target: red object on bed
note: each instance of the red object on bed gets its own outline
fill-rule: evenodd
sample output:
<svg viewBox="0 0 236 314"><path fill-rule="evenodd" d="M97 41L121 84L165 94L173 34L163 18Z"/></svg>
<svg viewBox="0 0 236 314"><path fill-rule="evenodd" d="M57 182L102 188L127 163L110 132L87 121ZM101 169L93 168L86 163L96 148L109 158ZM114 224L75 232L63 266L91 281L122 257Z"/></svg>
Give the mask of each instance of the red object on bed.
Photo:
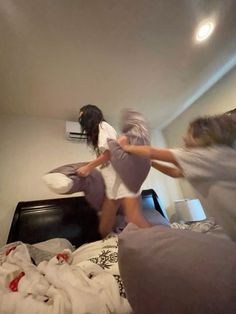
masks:
<svg viewBox="0 0 236 314"><path fill-rule="evenodd" d="M19 282L24 275L25 277L25 273L24 272L20 272L19 275L12 280L9 285L9 289L14 292L18 291L18 286Z"/></svg>

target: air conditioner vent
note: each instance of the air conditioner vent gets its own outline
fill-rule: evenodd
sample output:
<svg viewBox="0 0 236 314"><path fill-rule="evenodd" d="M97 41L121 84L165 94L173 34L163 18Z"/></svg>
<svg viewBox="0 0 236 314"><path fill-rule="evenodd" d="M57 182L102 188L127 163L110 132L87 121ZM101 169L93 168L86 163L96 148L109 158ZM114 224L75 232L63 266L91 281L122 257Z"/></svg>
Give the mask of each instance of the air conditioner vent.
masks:
<svg viewBox="0 0 236 314"><path fill-rule="evenodd" d="M68 121L66 121L66 138L69 140L74 140L85 141L87 139L86 134L81 132L81 130L80 126L78 122Z"/></svg>

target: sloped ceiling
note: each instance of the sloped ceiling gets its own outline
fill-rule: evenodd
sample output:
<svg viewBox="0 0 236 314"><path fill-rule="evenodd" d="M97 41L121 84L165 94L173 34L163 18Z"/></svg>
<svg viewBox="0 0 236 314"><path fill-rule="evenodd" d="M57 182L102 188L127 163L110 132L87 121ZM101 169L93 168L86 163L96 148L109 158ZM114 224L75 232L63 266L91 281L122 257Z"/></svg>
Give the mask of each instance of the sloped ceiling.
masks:
<svg viewBox="0 0 236 314"><path fill-rule="evenodd" d="M152 127L163 126L188 106L215 81L236 64L236 0L155 0L44 0L40 1L30 0L8 0L0 2L0 113L46 117L68 120L76 120L80 106L89 103L97 104L103 111L108 121L117 124L121 108L129 107L135 108L144 113L149 120ZM213 18L216 24L215 31L209 40L198 45L193 38L196 27L205 18Z"/></svg>

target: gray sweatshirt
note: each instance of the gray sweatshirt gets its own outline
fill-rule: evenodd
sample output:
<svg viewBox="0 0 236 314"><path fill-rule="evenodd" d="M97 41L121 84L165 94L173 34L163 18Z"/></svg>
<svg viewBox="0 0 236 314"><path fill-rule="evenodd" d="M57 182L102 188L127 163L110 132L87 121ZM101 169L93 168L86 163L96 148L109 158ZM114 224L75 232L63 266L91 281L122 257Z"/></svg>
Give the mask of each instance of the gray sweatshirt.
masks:
<svg viewBox="0 0 236 314"><path fill-rule="evenodd" d="M220 145L222 146L213 146L205 148L177 149L173 149L171 150L180 166L181 167L185 178L187 179L194 189L197 197L198 197L202 204L207 216L213 216L218 224L221 225L231 238L236 242L236 150L227 146Z"/></svg>

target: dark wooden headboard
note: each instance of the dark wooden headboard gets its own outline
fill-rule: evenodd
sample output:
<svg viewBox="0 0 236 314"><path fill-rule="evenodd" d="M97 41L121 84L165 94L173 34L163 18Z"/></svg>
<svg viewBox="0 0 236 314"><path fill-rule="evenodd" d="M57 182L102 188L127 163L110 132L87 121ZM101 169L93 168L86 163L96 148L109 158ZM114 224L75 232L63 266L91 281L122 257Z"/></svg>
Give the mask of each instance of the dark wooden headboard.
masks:
<svg viewBox="0 0 236 314"><path fill-rule="evenodd" d="M66 238L74 245L78 247L83 244L95 241L101 239L98 231L99 221L97 213L89 204L84 197L68 197L66 198L59 198L55 199L19 202L16 208L13 218L7 242L8 243L16 241L20 241L31 244L47 240L53 238ZM153 210L158 212L165 218L166 224L168 218L164 209L157 195L153 189L142 191L142 205L144 213L152 209ZM160 221L159 216L157 221Z"/></svg>
<svg viewBox="0 0 236 314"><path fill-rule="evenodd" d="M63 198L44 200L21 202L17 205L11 226L7 242L8 243L16 241L20 241L31 244L47 240L53 238L67 238L71 243L77 247L85 243L91 242L100 239L98 231L98 218L97 213L87 202L84 197L69 197L67 198Z"/></svg>

